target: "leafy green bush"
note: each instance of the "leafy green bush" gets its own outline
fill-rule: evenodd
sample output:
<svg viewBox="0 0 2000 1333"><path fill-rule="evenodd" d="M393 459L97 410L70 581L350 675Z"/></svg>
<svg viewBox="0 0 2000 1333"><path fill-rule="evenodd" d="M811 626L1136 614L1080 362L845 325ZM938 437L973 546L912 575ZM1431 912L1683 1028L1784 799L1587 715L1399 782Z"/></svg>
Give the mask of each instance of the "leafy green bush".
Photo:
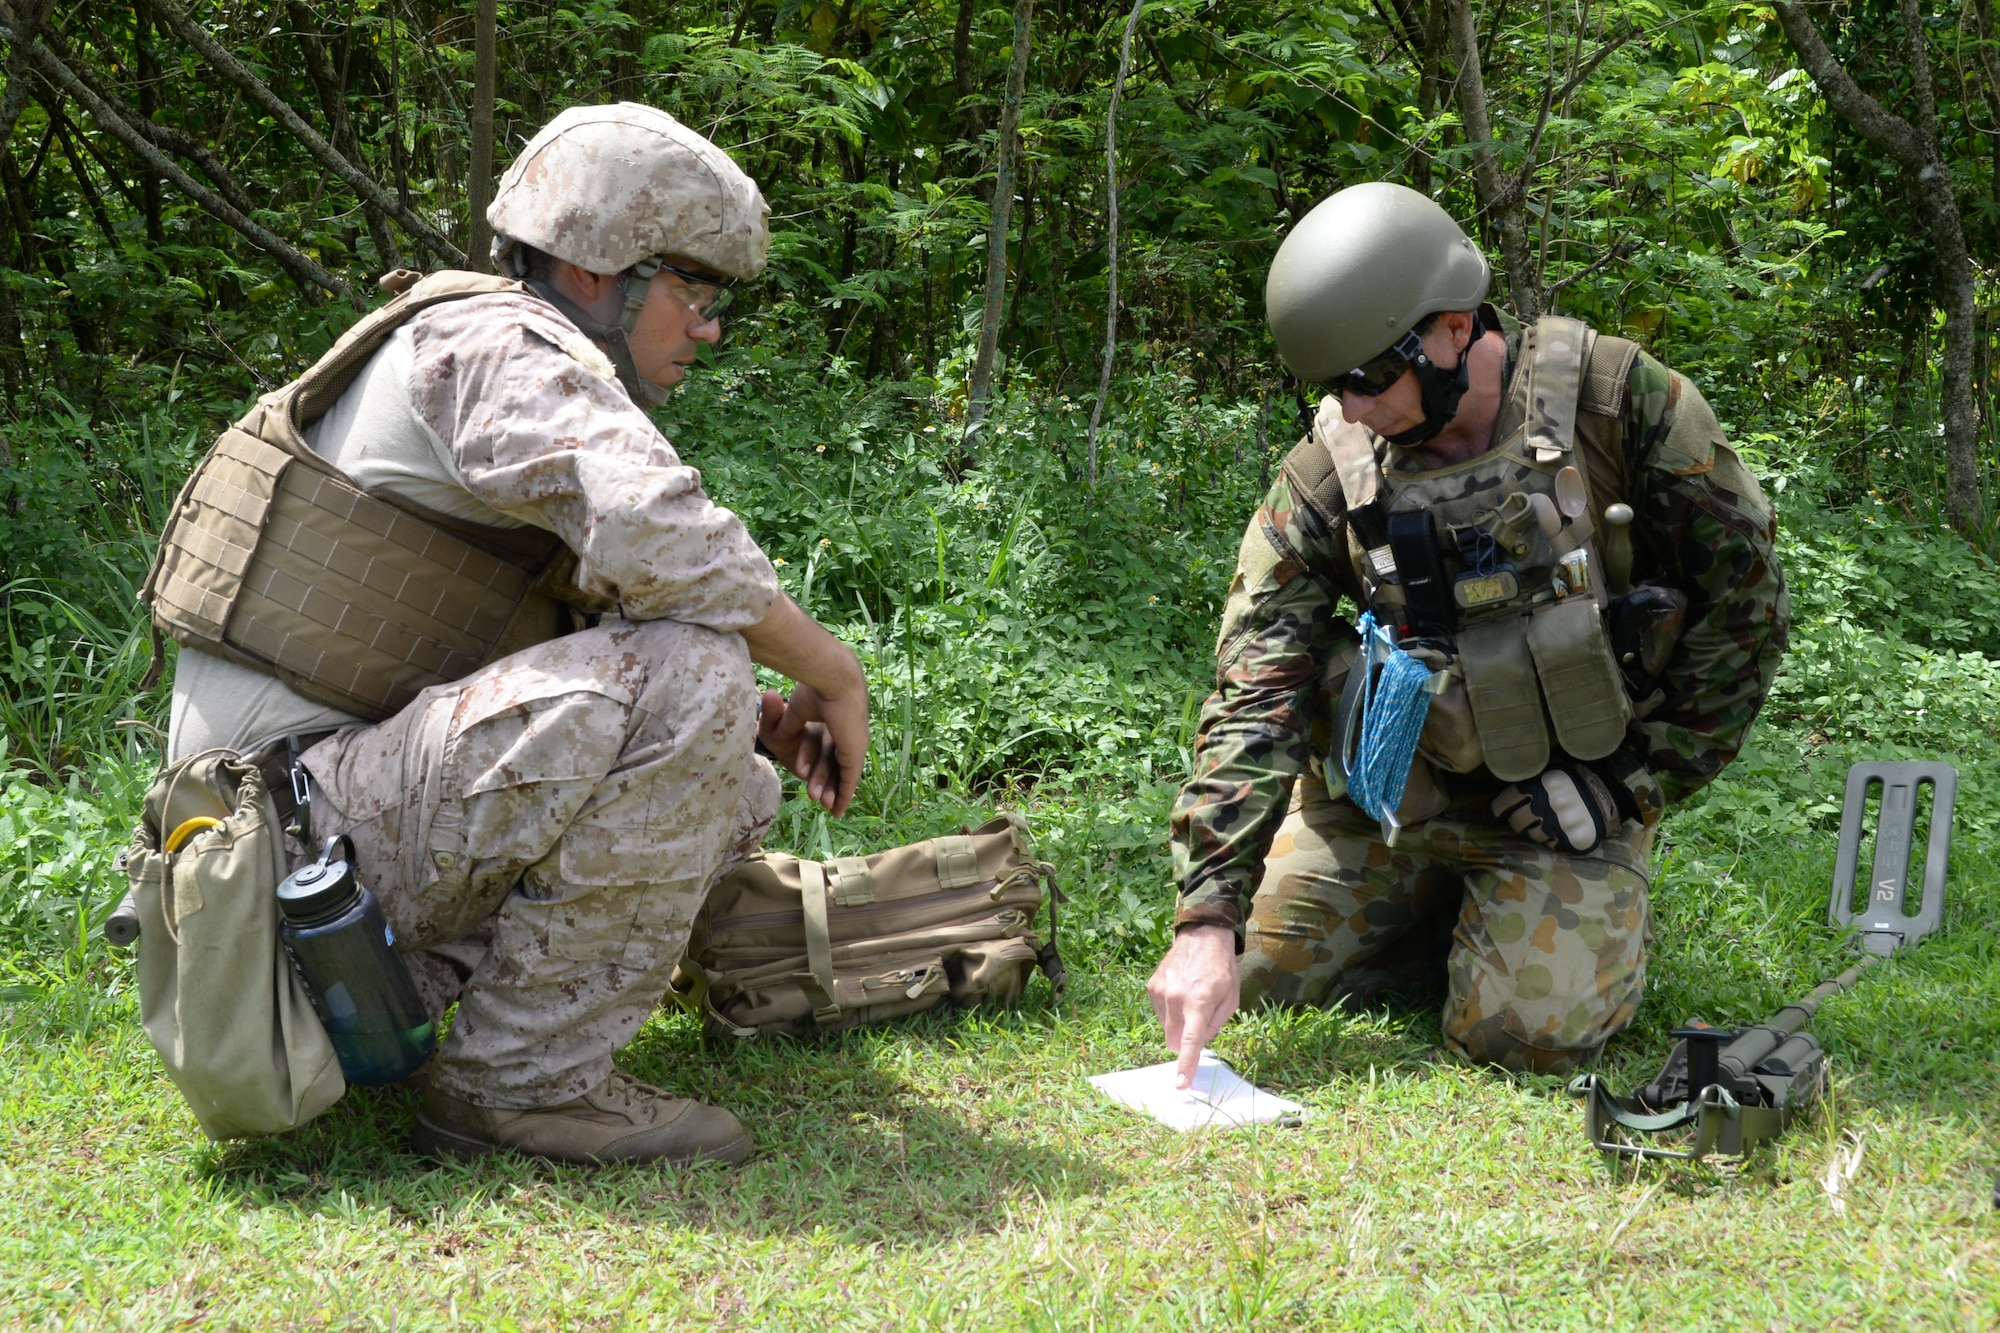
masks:
<svg viewBox="0 0 2000 1333"><path fill-rule="evenodd" d="M101 762L57 787L35 780L29 769L8 765L4 746L0 746L0 977L15 986L44 984L56 978L79 979L106 964L104 947L94 933L124 895L126 883L113 864L129 838L152 767L148 763Z"/></svg>

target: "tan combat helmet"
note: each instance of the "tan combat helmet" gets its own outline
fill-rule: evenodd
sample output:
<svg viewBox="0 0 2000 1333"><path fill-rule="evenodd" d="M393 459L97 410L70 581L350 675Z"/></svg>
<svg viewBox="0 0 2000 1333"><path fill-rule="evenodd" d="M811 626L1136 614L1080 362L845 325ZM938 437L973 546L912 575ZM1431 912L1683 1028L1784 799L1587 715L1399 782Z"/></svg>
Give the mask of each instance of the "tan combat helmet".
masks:
<svg viewBox="0 0 2000 1333"><path fill-rule="evenodd" d="M768 208L755 182L719 147L664 112L635 102L569 108L553 119L530 141L504 174L487 215L494 232L496 260L513 243L524 244L598 274L616 274L657 255L678 254L717 273L739 279L755 278L764 268L769 239Z"/></svg>
<svg viewBox="0 0 2000 1333"><path fill-rule="evenodd" d="M629 394L644 407L660 407L670 392L638 377L627 339L636 326L660 259L674 255L723 277L725 286L756 276L764 269L769 242L768 207L755 182L713 143L656 108L627 102L572 108L558 115L532 139L504 174L487 215L494 232L493 266L510 277L527 278L526 246L600 275L620 275L625 302L619 321L606 325L544 281L528 283L605 350Z"/></svg>
<svg viewBox="0 0 2000 1333"><path fill-rule="evenodd" d="M1343 375L1394 346L1428 314L1475 309L1486 297L1492 270L1479 249L1439 205L1413 189L1387 182L1372 182L1341 190L1323 201L1295 226L1281 245L1266 280L1267 319L1285 364L1304 382L1322 381Z"/></svg>

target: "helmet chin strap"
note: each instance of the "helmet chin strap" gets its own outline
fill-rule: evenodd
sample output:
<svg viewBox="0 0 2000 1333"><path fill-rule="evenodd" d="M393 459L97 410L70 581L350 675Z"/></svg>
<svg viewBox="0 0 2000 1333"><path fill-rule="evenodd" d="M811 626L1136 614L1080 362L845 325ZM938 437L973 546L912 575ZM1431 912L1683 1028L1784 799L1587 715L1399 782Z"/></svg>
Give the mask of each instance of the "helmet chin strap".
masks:
<svg viewBox="0 0 2000 1333"><path fill-rule="evenodd" d="M1438 368L1421 349L1420 342L1407 358L1421 388L1424 420L1409 429L1382 437L1393 446L1408 448L1421 445L1435 438L1450 424L1469 385L1470 354L1485 332L1479 312L1474 311L1470 338L1454 369L1446 370ZM1414 332L1405 337L1417 342Z"/></svg>
<svg viewBox="0 0 2000 1333"><path fill-rule="evenodd" d="M624 296L624 306L618 321L610 325L599 320L547 282L538 280L528 281L527 286L565 315L610 358L620 383L637 404L646 409L660 408L671 396L671 390L644 380L638 375L628 339L646 302L650 281L629 273L620 278L620 288Z"/></svg>

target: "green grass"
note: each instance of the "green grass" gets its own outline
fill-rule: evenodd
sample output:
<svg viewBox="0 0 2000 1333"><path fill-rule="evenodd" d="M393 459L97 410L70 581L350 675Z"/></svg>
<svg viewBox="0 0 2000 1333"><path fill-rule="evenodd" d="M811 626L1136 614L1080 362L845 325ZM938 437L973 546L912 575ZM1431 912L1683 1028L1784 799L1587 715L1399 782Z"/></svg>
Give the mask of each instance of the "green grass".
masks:
<svg viewBox="0 0 2000 1333"><path fill-rule="evenodd" d="M7 1010L0 1049L0 1307L15 1326L84 1328L1122 1328L1989 1328L2000 1322L2000 1223L1991 1211L2000 1001L1995 844L1979 837L1957 849L1946 928L1822 1013L1837 1078L1825 1113L1744 1164L1609 1171L1582 1137L1580 1113L1555 1079L1511 1078L1457 1065L1440 1048L1435 1007L1407 1002L1375 1015L1268 1015L1231 1025L1217 1048L1248 1075L1308 1104L1303 1128L1176 1135L1099 1099L1084 1076L1164 1057L1143 995L1144 961L1106 934L1079 945L1073 994L1053 1003L1039 982L1017 1013L933 1016L818 1042L712 1047L688 1018L662 1013L621 1060L635 1074L737 1110L764 1150L743 1170L569 1169L505 1160L444 1167L408 1154L409 1094L355 1092L318 1122L287 1138L212 1146L201 1139L139 1031L126 968L102 957ZM1668 1027L1694 1011L1714 1020L1751 1020L1836 967L1841 945L1822 924L1831 834L1741 854L1679 834L1663 856L1650 999L1607 1063L1620 1089L1651 1074ZM1085 917L1103 906L1103 885L1083 881L1077 804L1044 799L1038 807ZM1834 1156L1861 1145L1861 1166L1836 1203L1820 1182Z"/></svg>
<svg viewBox="0 0 2000 1333"><path fill-rule="evenodd" d="M1947 928L1826 1007L1817 1026L1836 1063L1825 1112L1745 1163L1607 1170L1558 1079L1516 1079L1459 1066L1442 1051L1436 1006L1410 1002L1373 1015L1262 1016L1231 1025L1217 1048L1249 1076L1311 1108L1301 1128L1178 1136L1099 1099L1086 1075L1165 1058L1142 991L1172 914L1164 829L1206 685L1217 605L1263 460L1230 452L1247 407L1198 399L1165 380L1144 390L1089 505L1057 456L1079 446L1076 413L1032 395L1010 400L981 469L955 476L929 402L847 387L756 392L754 368L718 371L680 399L674 436L771 550L791 593L859 650L876 698L876 749L854 815L830 822L793 797L771 842L821 856L863 851L949 831L1003 802L1027 809L1071 896L1063 921L1074 991L1057 1005L1038 982L1016 1013L941 1015L819 1042L713 1048L686 1017L663 1014L621 1058L633 1073L738 1111L764 1149L745 1170L563 1169L506 1160L443 1167L408 1154L409 1095L356 1093L297 1135L222 1146L203 1141L138 1027L130 966L93 937L122 888L111 864L152 768L151 737L166 695L138 689L146 656L131 602L161 502L149 439L171 440L184 467L197 437L137 418L72 455L70 423L43 422L11 524L1 524L0 758L0 1328L1338 1328L1821 1329L2000 1327L2000 1223L1988 1204L2000 1148L2000 727L2000 581L1992 560L1879 504L1831 509L1809 451L1786 480L1780 545L1797 611L1791 650L1752 745L1719 781L1671 815L1658 855L1649 999L1606 1059L1618 1090L1649 1079L1681 1019L1754 1022L1842 966L1843 942L1823 924L1844 770L1855 759L1946 755L1960 768L1961 800ZM1820 1181L1859 1146L1859 1168L1836 1200Z"/></svg>

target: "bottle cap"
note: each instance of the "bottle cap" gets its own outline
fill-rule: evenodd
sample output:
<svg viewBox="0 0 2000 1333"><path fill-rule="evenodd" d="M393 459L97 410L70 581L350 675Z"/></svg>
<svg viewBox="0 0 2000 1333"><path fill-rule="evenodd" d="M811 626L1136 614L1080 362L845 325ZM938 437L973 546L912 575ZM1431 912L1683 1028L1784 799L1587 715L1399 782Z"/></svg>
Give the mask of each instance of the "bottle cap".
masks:
<svg viewBox="0 0 2000 1333"><path fill-rule="evenodd" d="M281 912L289 923L309 925L338 915L359 898L360 886L350 859L334 859L335 845L348 841L342 837L329 840L318 861L304 866L281 882L276 891ZM348 843L348 856L352 857L352 845Z"/></svg>

